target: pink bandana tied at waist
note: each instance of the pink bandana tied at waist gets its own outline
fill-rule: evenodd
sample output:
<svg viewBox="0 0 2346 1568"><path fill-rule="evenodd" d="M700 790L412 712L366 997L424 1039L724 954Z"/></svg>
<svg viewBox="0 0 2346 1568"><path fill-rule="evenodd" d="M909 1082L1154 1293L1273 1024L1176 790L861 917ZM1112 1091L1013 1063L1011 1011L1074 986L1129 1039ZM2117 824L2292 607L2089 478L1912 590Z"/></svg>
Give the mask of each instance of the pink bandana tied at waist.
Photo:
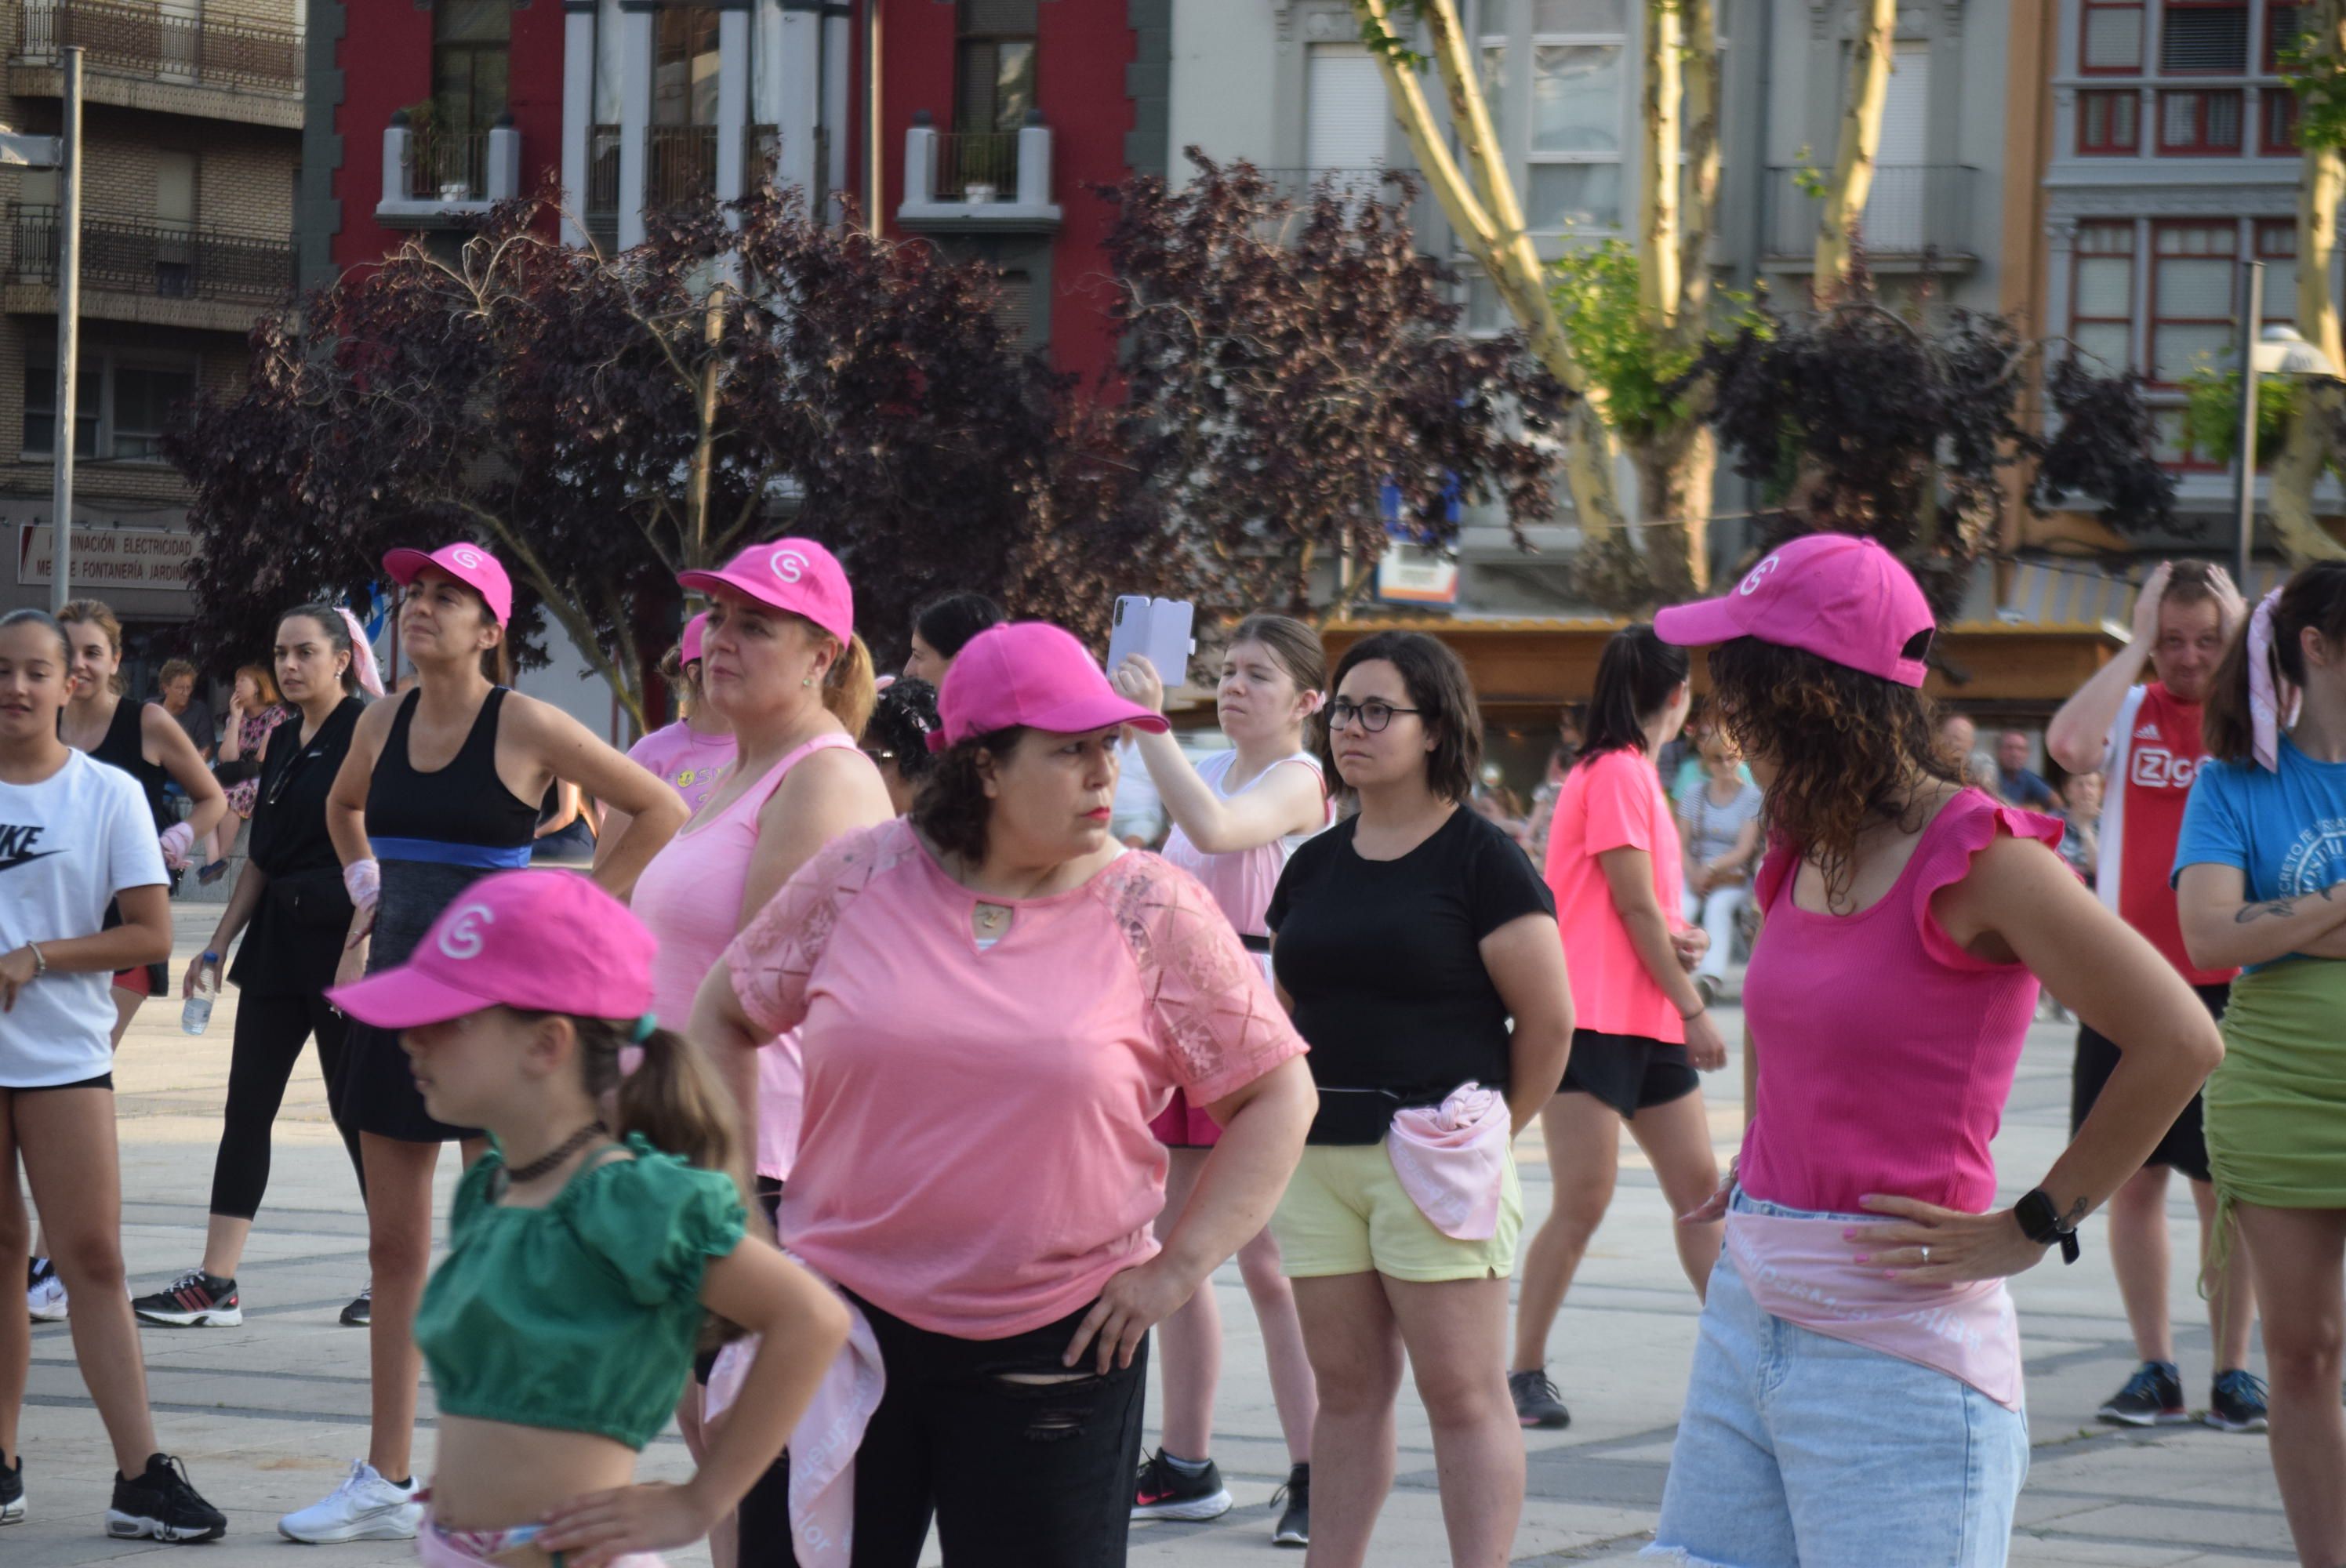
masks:
<svg viewBox="0 0 2346 1568"><path fill-rule="evenodd" d="M1386 1140L1388 1154L1401 1186L1431 1224L1444 1235L1460 1240L1486 1240L1496 1234L1513 1132L1508 1104L1501 1093L1470 1081L1452 1092L1438 1106L1405 1108L1393 1116Z"/></svg>

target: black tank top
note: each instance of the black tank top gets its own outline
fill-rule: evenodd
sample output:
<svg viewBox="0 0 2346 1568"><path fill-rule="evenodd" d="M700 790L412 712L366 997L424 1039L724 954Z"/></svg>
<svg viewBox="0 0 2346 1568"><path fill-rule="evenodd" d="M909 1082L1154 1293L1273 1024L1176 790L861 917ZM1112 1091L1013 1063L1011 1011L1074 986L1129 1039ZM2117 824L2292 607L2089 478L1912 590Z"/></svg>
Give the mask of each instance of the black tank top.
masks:
<svg viewBox="0 0 2346 1568"><path fill-rule="evenodd" d="M411 721L420 693L413 690L402 698L390 735L372 773L365 811L365 827L380 859L445 859L442 855L402 853L403 846L420 844L470 846L487 850L520 850L515 865L525 864L538 819L537 808L515 797L495 766L498 718L507 687L491 689L454 759L433 772L419 772L410 764L409 745ZM506 863L501 856L493 862L467 855L463 862L484 865Z"/></svg>
<svg viewBox="0 0 2346 1568"><path fill-rule="evenodd" d="M168 776L161 765L146 761L144 754L141 706L127 698L118 699L114 715L101 743L88 753L93 759L128 772L139 784L158 832L170 821L163 789Z"/></svg>

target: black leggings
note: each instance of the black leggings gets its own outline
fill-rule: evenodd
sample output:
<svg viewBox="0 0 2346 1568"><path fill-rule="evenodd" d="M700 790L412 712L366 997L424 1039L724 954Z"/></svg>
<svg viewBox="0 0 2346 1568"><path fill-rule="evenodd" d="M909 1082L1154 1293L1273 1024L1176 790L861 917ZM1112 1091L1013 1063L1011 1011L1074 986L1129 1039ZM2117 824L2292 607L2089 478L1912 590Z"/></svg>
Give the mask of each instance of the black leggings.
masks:
<svg viewBox="0 0 2346 1568"><path fill-rule="evenodd" d="M1119 1568L1127 1562L1127 1537L1141 1438L1148 1349L1145 1339L1131 1366L1098 1377L1086 1359L1072 1381L1014 1382L1009 1375L1066 1378L1060 1357L1090 1304L1058 1322L1002 1340L967 1340L925 1331L859 1301L880 1347L888 1384L856 1455L852 1568L916 1568L933 1512L946 1561L955 1568ZM787 1510L787 1455L744 1498L739 1513L740 1568L796 1568Z"/></svg>
<svg viewBox="0 0 2346 1568"><path fill-rule="evenodd" d="M297 996L259 996L241 993L237 1006L224 1127L216 1159L209 1211L212 1215L250 1220L257 1213L270 1176L272 1125L304 1042L314 1032L332 1115L348 1152L364 1197L364 1179L356 1131L343 1114L341 1090L348 1020L327 1003L322 993Z"/></svg>

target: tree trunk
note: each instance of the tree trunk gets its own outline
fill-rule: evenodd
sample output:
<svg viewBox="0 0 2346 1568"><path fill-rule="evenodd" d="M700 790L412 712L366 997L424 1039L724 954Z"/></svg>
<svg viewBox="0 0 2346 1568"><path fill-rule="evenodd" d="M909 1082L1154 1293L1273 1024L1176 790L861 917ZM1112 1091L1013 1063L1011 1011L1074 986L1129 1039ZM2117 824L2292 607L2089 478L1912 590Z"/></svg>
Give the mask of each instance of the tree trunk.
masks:
<svg viewBox="0 0 2346 1568"><path fill-rule="evenodd" d="M1677 335L1683 347L1699 346L1709 325L1708 312L1711 281L1708 248L1716 216L1721 170L1719 140L1718 48L1715 0L1683 0L1686 46L1683 78L1683 133L1686 154L1685 195L1680 219L1680 302L1676 314Z"/></svg>
<svg viewBox="0 0 2346 1568"><path fill-rule="evenodd" d="M709 509L714 455L713 450L719 406L719 384L723 333L725 285L720 281L711 286L704 313L703 352L705 357L696 392L697 437L688 485L685 540L688 558L682 564L688 568L715 565L709 558Z"/></svg>
<svg viewBox="0 0 2346 1568"><path fill-rule="evenodd" d="M1525 225L1507 166L1473 71L1453 0L1422 0L1416 11L1429 34L1452 112L1452 126L1437 125L1411 64L1396 56L1405 46L1392 22L1389 0L1352 0L1364 35L1386 40L1376 53L1399 123L1413 148L1420 171L1456 232L1459 243L1474 257L1527 338L1531 352L1576 398L1566 421L1566 479L1585 540L1617 536L1625 525L1615 475L1618 444L1607 423L1603 389L1593 383L1565 335L1550 298L1543 267ZM1449 151L1454 130L1476 174L1479 195Z"/></svg>
<svg viewBox="0 0 2346 1568"><path fill-rule="evenodd" d="M1707 588L1708 582L1708 533L1718 453L1715 435L1707 423L1698 420L1677 424L1633 451L1639 484L1639 513L1656 593L1661 603L1690 597Z"/></svg>
<svg viewBox="0 0 2346 1568"><path fill-rule="evenodd" d="M1814 260L1813 295L1821 307L1837 299L1847 282L1853 258L1852 238L1870 198L1892 60L1892 46L1897 12L1896 0L1858 0L1863 7L1860 27L1851 41L1848 97L1840 129L1835 163L1823 192Z"/></svg>
<svg viewBox="0 0 2346 1568"><path fill-rule="evenodd" d="M1645 88L1641 105L1644 133L1641 209L1638 252L1639 305L1649 331L1665 332L1673 325L1681 304L1680 209L1683 38L1678 0L1647 0L1645 30ZM1651 506L1640 507L1646 516L1655 515Z"/></svg>
<svg viewBox="0 0 2346 1568"><path fill-rule="evenodd" d="M2298 209L2298 281L2295 311L2298 332L2324 354L2334 376L2346 370L2346 351L2341 351L2340 315L2329 289L2342 187L2346 188L2346 159L2335 143L2309 139L2300 155ZM2299 384L2298 414L2271 471L2270 499L2275 529L2291 561L2346 555L2315 520L2314 491L2338 441L2339 383L2306 379ZM2313 0L2308 23L2311 52L2318 63L2330 66L2346 53L2346 7L2338 0Z"/></svg>

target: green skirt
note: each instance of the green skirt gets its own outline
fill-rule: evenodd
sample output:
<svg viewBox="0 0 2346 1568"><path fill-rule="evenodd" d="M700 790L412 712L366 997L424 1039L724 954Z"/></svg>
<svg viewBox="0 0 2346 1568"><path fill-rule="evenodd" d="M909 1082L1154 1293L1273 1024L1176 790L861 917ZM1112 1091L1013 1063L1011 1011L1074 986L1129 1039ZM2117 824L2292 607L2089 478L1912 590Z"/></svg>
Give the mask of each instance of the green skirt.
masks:
<svg viewBox="0 0 2346 1568"><path fill-rule="evenodd" d="M2235 1203L2278 1208L2346 1209L2346 961L2294 958L2236 981L2221 1026L2227 1052L2203 1093L2205 1130L2212 1178L2218 1200L2213 1241L2201 1279L2202 1293L2228 1264L2232 1249Z"/></svg>

